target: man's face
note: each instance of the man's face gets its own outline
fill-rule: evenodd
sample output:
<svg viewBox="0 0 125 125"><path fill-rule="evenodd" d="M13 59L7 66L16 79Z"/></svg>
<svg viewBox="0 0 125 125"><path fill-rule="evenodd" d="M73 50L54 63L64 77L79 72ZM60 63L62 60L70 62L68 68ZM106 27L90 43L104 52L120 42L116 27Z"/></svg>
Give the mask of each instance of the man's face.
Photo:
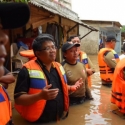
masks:
<svg viewBox="0 0 125 125"><path fill-rule="evenodd" d="M8 38L6 34L0 29L0 78L3 74L3 65L5 61L5 57L7 53L6 52L5 45L8 41Z"/></svg>
<svg viewBox="0 0 125 125"><path fill-rule="evenodd" d="M40 51L36 51L36 55L44 64L48 64L54 61L55 61L56 57L56 48L53 42L51 41L47 41L43 43L42 46L41 50Z"/></svg>
<svg viewBox="0 0 125 125"><path fill-rule="evenodd" d="M71 41L74 43L79 43L80 44L81 43L79 37L74 37Z"/></svg>
<svg viewBox="0 0 125 125"><path fill-rule="evenodd" d="M74 37L71 41L71 42L81 44L81 42L79 38L80 37ZM78 47L78 51L80 51L80 47Z"/></svg>
<svg viewBox="0 0 125 125"><path fill-rule="evenodd" d="M114 49L115 49L116 41L112 40L111 43L111 48Z"/></svg>
<svg viewBox="0 0 125 125"><path fill-rule="evenodd" d="M67 50L64 54L64 56L68 62L72 62L71 63L77 60L78 56L78 47L75 47L75 46Z"/></svg>

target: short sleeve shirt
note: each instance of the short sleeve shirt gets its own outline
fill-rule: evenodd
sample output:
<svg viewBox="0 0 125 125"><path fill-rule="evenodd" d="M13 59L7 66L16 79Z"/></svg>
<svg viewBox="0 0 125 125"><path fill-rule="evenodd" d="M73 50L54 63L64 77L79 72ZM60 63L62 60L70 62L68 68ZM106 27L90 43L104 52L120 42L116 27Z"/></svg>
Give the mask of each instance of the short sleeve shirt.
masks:
<svg viewBox="0 0 125 125"><path fill-rule="evenodd" d="M104 59L106 63L110 68L114 68L115 69L117 63L116 63L114 55L112 52L108 52L104 55Z"/></svg>

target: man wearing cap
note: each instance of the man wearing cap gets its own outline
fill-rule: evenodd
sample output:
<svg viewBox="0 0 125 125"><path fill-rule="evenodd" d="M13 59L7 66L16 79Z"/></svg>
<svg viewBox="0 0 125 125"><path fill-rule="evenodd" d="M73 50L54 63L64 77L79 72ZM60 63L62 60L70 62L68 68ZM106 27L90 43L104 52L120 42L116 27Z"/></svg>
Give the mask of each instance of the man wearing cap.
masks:
<svg viewBox="0 0 125 125"><path fill-rule="evenodd" d="M116 42L116 38L112 35L108 35L110 36L107 36L107 38L105 42L105 48L103 48L99 51L98 56L98 61L99 65L100 75L102 82L103 85L112 85L114 71L117 63L119 61L119 57L118 55L114 50Z"/></svg>
<svg viewBox="0 0 125 125"><path fill-rule="evenodd" d="M5 45L8 41L5 38L6 36L5 33L1 30L6 29L12 29L17 28L23 26L28 22L30 14L29 8L26 4L22 3L0 3L0 77L2 77L5 73L5 68L4 70L3 63L4 63L6 54ZM10 101L9 97L3 85L1 83L0 86L0 125L13 125L11 118L12 117ZM4 82L4 84L8 84L8 82Z"/></svg>
<svg viewBox="0 0 125 125"><path fill-rule="evenodd" d="M90 77L95 71L95 70L92 63L90 59L85 52L81 51L80 46L78 48L79 53L78 60L78 61L84 64L86 68L88 80L88 84L90 88L91 86L91 77ZM69 42L72 41L73 43L77 43L81 44L81 42L78 36L76 35L72 36L70 36L68 40Z"/></svg>
<svg viewBox="0 0 125 125"><path fill-rule="evenodd" d="M55 62L56 56L56 47L55 45L53 36L49 34L42 34L40 35L34 39L32 46L36 59L25 63L18 76L14 93L15 105L16 110L20 113L23 118L31 122L35 122L44 123L55 121L61 119L59 118L63 118L67 117L69 108L69 104L68 91L70 92L75 91L81 86L83 82L82 79L77 80L75 84L76 85L69 86L67 85L67 81L63 67L59 63Z"/></svg>
<svg viewBox="0 0 125 125"><path fill-rule="evenodd" d="M70 105L76 104L80 104L84 102L86 100L84 99L89 99L89 100L93 99L90 91L89 87L88 87L87 74L84 64L81 64L83 63L77 61L79 53L78 48L81 45L77 43L75 44L71 42L66 42L62 47L63 56L65 60L62 64L66 73L67 79L69 85L74 85L77 80L81 78L83 79L83 83L84 83L80 88L80 89L74 92L69 95L70 101Z"/></svg>

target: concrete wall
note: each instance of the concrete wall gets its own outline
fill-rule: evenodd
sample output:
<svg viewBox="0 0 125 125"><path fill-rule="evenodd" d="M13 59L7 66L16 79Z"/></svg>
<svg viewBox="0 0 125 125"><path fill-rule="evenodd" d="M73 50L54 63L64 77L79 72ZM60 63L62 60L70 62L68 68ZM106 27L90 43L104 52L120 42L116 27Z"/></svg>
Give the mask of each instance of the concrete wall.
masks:
<svg viewBox="0 0 125 125"><path fill-rule="evenodd" d="M119 31L116 33L113 31L107 31L105 30L107 30L106 27L113 27L112 22L96 22L84 21L85 23L99 30L98 32L92 31L94 32L92 32L81 40L81 50L85 51L87 54L96 54L98 53L99 43L99 37L100 31L104 31L103 30L106 31L106 33L109 34L116 35L117 33L117 40L120 41L116 43L116 45L115 49L117 53L120 53L121 51L121 32L119 27ZM79 31L80 37L81 37L90 31L90 30L82 26L79 27Z"/></svg>
<svg viewBox="0 0 125 125"><path fill-rule="evenodd" d="M81 50L82 50L88 54L97 54L98 50L98 45L99 33L97 32L91 32L91 33L82 39L81 40ZM80 25L79 30L80 37L84 36L84 35L90 31L89 29L85 28L82 26L81 27ZM98 27L94 27L97 29L98 29Z"/></svg>

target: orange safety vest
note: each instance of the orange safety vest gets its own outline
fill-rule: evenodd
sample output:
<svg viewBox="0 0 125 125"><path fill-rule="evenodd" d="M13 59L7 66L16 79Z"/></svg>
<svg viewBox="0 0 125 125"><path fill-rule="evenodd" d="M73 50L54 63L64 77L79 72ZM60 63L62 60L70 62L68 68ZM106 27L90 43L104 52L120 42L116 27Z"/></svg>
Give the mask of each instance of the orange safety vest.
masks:
<svg viewBox="0 0 125 125"><path fill-rule="evenodd" d="M8 95L5 89L4 90L4 86L3 88L1 84L0 85L0 125L7 125L7 122L8 124L11 119L12 114L11 107L11 103Z"/></svg>
<svg viewBox="0 0 125 125"><path fill-rule="evenodd" d="M116 61L117 63L119 61L119 57L117 53L112 49L107 48L104 48L100 49L100 50L98 54L98 61L99 65L100 75L101 79L105 81L110 82L113 80L113 72L109 66L108 66L104 60L104 54L108 51L112 52L114 54L114 58Z"/></svg>
<svg viewBox="0 0 125 125"><path fill-rule="evenodd" d="M81 62L85 65L86 69L89 69L90 67L88 63L88 61L87 54L85 52L81 51L80 52L80 62ZM87 76L88 80L88 84L90 88L91 86L91 77L89 76Z"/></svg>
<svg viewBox="0 0 125 125"><path fill-rule="evenodd" d="M21 56L29 58L31 60L35 60L36 58L34 54L33 50L23 50L25 51L21 51L20 54Z"/></svg>
<svg viewBox="0 0 125 125"><path fill-rule="evenodd" d="M115 104L119 107L120 111L120 112L125 113L125 80L123 74L124 76L123 71L124 67L125 69L125 59L121 59L123 60L119 61L116 67L114 72L114 76L112 86L112 91L111 102Z"/></svg>
<svg viewBox="0 0 125 125"><path fill-rule="evenodd" d="M30 86L28 94L35 94L41 92L42 89L48 84L47 81L47 80L44 73L41 68L35 61L36 60L32 60L23 65L28 69L29 73L30 81ZM31 122L33 122L39 119L39 118L42 114L45 106L46 104L46 100L40 100L35 103L31 105L27 106L19 105L15 104L15 106L16 110L20 113L23 118ZM53 66L56 68L61 80L62 88L64 96L64 111L67 112L68 112L69 106L68 90L66 77L65 72L63 68L59 63L55 62L53 62Z"/></svg>

